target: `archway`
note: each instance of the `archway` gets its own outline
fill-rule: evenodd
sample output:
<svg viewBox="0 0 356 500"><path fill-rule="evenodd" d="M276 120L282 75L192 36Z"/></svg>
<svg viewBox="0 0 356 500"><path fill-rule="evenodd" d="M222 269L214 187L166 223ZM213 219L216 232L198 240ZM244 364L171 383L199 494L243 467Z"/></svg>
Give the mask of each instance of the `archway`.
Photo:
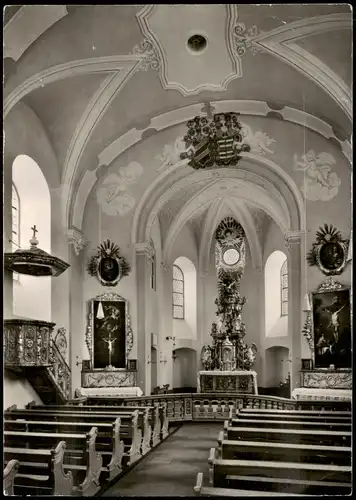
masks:
<svg viewBox="0 0 356 500"><path fill-rule="evenodd" d="M173 388L175 392L190 392L196 390L197 382L197 358L195 349L187 348L179 348L174 351L173 368Z"/></svg>
<svg viewBox="0 0 356 500"><path fill-rule="evenodd" d="M287 391L288 395L285 395L283 390L288 383L289 375L291 370L290 363L291 362L289 350L286 346L275 345L265 350L266 374L266 386L268 389L268 393L273 395L280 396L289 397L289 391Z"/></svg>

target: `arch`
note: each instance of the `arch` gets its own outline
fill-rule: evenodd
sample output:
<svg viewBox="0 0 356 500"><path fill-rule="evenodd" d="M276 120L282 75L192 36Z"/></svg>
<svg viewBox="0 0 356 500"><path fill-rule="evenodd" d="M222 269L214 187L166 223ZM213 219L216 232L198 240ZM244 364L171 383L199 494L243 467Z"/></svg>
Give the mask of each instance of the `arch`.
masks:
<svg viewBox="0 0 356 500"><path fill-rule="evenodd" d="M271 206L276 207L276 198L281 205L278 216L274 213L272 217L283 228L283 232L287 229L304 230L304 203L300 192L294 180L278 165L272 160L249 153L242 154L241 166L238 170L225 168L221 169L200 170L192 172L184 168L186 160L179 162L171 167L168 175L164 172L146 189L135 211L132 227L131 238L132 244L146 241L149 236L151 226L158 213L166 202L180 190L193 183L204 180L213 182L217 179L235 179L240 182L250 182L251 187L269 189L264 194L269 196ZM185 175L173 184L171 174L180 168ZM268 167L263 173L263 177L253 172L256 165ZM266 212L266 206L261 207ZM287 203L284 198L288 198Z"/></svg>
<svg viewBox="0 0 356 500"><path fill-rule="evenodd" d="M196 213L204 207L210 205L211 202L220 196L237 198L242 201L247 201L251 202L259 208L265 211L278 225L285 234L291 223L289 213L283 198L276 188L269 182L265 180L261 183L261 178L247 179L242 175L247 173L240 168L237 172L243 178L230 178L228 169L226 169L227 178L218 180L202 189L183 206L174 219L168 231L163 248L163 260L168 263L175 239L187 221ZM231 204L233 212L239 212L236 204ZM178 181L175 186L180 183ZM260 186L264 183L264 187Z"/></svg>
<svg viewBox="0 0 356 500"><path fill-rule="evenodd" d="M336 141L345 157L351 162L351 145L349 141L341 141L335 134L331 126L319 118L301 110L286 106L278 111L284 121L305 127L317 133L326 139ZM133 128L116 139L98 155L98 166L96 170L102 165L109 166L112 162L129 148L140 142L144 137L144 131ZM95 171L91 172L86 171L71 201L70 226L75 226L80 230L82 226L83 214L87 198L97 179ZM179 108L152 118L148 126L160 132L170 127L186 122L193 116L201 113L202 104L200 103ZM242 115L267 116L271 109L265 101L240 100L222 100L210 102L217 112L236 111ZM137 239L137 233L140 215L147 202L157 187L166 177L171 175L175 170L187 164L189 160L184 160L167 167L147 189L136 208L133 222L131 239L133 243L141 241ZM251 158L272 169L277 166L272 160L245 152L242 156ZM289 179L288 184L299 204L303 204L303 199L297 187L291 177L284 172Z"/></svg>
<svg viewBox="0 0 356 500"><path fill-rule="evenodd" d="M39 241L39 247L49 253L51 252L51 199L49 187L44 175L38 164L30 157L26 155L20 155L15 158L12 168L12 175L13 181L16 186L21 205L20 232L19 244L21 248L28 248L31 235L31 227L35 224L39 232L35 235ZM13 292L13 315L35 319L51 320L51 277L38 278L21 274L20 284L14 283Z"/></svg>
<svg viewBox="0 0 356 500"><path fill-rule="evenodd" d="M288 315L282 315L281 302L281 271L287 260L286 254L280 250L276 250L270 254L266 261L264 270L265 284L265 335L268 337L278 337L288 335Z"/></svg>

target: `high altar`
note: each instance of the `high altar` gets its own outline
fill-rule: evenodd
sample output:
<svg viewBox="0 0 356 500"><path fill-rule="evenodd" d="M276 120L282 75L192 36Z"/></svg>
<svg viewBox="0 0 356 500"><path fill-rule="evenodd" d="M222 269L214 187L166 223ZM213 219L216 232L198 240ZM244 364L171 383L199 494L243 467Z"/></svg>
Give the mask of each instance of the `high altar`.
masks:
<svg viewBox="0 0 356 500"><path fill-rule="evenodd" d="M246 332L245 324L242 320L242 308L246 301L245 297L240 297L240 280L244 271L245 259L245 234L241 225L232 218L228 217L220 223L215 233L216 245L216 264L218 276L218 297L215 302L217 307L216 320L212 326L211 335L213 339L212 345L203 346L201 359L204 370L198 372L197 391L202 393L215 392L226 392L258 394L257 373L251 369L254 363L257 349L253 342L250 348L243 340Z"/></svg>

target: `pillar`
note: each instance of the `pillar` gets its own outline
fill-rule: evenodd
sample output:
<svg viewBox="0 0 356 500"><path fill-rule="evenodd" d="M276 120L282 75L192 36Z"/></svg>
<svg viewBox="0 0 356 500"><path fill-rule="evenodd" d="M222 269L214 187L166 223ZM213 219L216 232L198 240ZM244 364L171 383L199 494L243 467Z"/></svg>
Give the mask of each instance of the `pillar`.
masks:
<svg viewBox="0 0 356 500"><path fill-rule="evenodd" d="M171 339L167 340L167 337L173 337L173 327L172 304L173 283L172 280L173 277L172 272L172 266L164 262L161 263L162 275L162 294L160 304L160 309L162 317L160 334L161 340L161 351L165 360L162 364L163 366L160 379L161 380L160 385L169 384L171 390L173 387L173 362L172 355L173 343Z"/></svg>
<svg viewBox="0 0 356 500"><path fill-rule="evenodd" d="M201 350L203 345L207 343L205 339L207 331L205 308L206 300L205 289L206 291L206 284L208 273L207 269L199 269L197 275L197 370L200 371L201 369ZM211 324L209 328L209 332L210 334Z"/></svg>
<svg viewBox="0 0 356 500"><path fill-rule="evenodd" d="M145 395L150 395L151 391L151 368L149 363L151 356L151 335L148 312L150 305L150 263L154 250L149 242L144 242L135 244L135 249L136 257L135 262L137 294L137 362L138 366L137 379L137 384L141 389Z"/></svg>
<svg viewBox="0 0 356 500"><path fill-rule="evenodd" d="M288 334L291 340L291 392L296 388L300 388L301 352L302 318L302 256L301 247L302 233L298 231L286 233L285 237L286 247L288 251Z"/></svg>
<svg viewBox="0 0 356 500"><path fill-rule="evenodd" d="M84 262L83 259L83 250L88 241L81 232L75 229L70 229L67 233L68 237L69 251L69 258L70 268L66 271L70 273L69 280L70 280L69 301L69 315L70 319L69 334L69 365L71 369L72 381L71 387L72 391L72 397L74 397L75 390L81 387L81 373L82 365L76 363L82 361L83 358L88 360L88 356L83 354L83 346L85 342L85 335L88 323L84 320L87 318L87 312L86 305L83 301Z"/></svg>

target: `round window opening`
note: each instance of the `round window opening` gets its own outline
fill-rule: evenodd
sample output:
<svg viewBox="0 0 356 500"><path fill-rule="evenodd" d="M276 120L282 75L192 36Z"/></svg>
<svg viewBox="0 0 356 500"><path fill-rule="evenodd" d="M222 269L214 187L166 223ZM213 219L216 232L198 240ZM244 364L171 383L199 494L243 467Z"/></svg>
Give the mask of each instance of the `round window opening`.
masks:
<svg viewBox="0 0 356 500"><path fill-rule="evenodd" d="M237 264L240 258L240 254L237 249L233 248L229 248L231 249L228 249L224 252L223 257L224 263L228 265L233 265Z"/></svg>
<svg viewBox="0 0 356 500"><path fill-rule="evenodd" d="M197 34L195 34L189 38L187 44L190 49L194 52L201 52L206 48L207 44L207 40L204 36Z"/></svg>

